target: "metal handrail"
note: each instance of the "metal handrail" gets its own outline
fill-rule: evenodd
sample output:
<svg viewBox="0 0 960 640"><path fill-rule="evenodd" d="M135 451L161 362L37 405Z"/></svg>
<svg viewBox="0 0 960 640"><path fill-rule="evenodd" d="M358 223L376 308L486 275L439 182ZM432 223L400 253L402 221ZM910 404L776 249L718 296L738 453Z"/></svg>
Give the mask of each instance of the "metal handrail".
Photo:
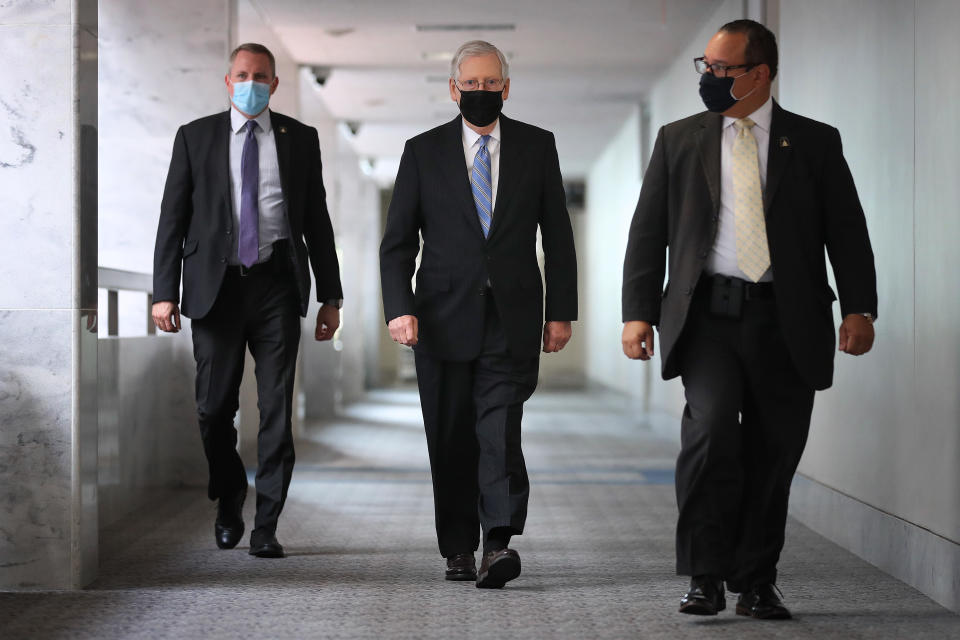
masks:
<svg viewBox="0 0 960 640"><path fill-rule="evenodd" d="M101 267L98 267L98 288L107 290L108 294L108 336L118 336L118 294L119 290L134 291L146 293L147 299L147 335L156 335L156 328L152 318L153 292L153 278L151 274Z"/></svg>

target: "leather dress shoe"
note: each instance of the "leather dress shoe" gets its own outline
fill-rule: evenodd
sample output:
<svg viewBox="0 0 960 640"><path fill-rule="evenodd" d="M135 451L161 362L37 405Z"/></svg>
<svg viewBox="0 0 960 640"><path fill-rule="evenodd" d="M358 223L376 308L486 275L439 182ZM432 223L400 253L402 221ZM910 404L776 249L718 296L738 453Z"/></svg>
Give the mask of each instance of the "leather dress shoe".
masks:
<svg viewBox="0 0 960 640"><path fill-rule="evenodd" d="M248 489L245 487L233 495L220 498L218 504L218 512L215 524L215 538L217 546L221 549L232 549L238 544L244 533L244 524L242 518L242 510Z"/></svg>
<svg viewBox="0 0 960 640"><path fill-rule="evenodd" d="M784 606L778 590L773 583L756 586L740 594L736 606L736 614L766 620L784 620L793 618L790 611Z"/></svg>
<svg viewBox="0 0 960 640"><path fill-rule="evenodd" d="M692 577L690 589L681 600L679 611L681 613L696 615L716 615L726 607L723 582L720 578L704 575Z"/></svg>
<svg viewBox="0 0 960 640"><path fill-rule="evenodd" d="M249 554L261 558L284 558L285 554L282 546L277 540L275 534L265 534L255 531L251 534Z"/></svg>
<svg viewBox="0 0 960 640"><path fill-rule="evenodd" d="M514 550L507 548L484 553L476 584L476 588L502 588L505 583L518 577L521 572L521 564L519 554Z"/></svg>
<svg viewBox="0 0 960 640"><path fill-rule="evenodd" d="M453 581L472 581L477 579L477 573L475 559L473 553L462 553L447 557L446 565L445 579Z"/></svg>

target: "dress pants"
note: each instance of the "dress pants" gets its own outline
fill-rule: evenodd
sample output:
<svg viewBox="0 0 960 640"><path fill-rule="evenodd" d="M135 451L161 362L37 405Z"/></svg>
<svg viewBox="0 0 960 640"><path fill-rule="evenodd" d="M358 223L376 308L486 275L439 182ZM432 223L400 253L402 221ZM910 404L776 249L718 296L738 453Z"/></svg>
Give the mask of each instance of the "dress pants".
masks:
<svg viewBox="0 0 960 640"><path fill-rule="evenodd" d="M741 592L755 586L776 581L776 567L783 544L790 486L807 440L815 390L805 383L792 363L778 321L775 299L745 300L739 320L714 315L709 311L710 288L702 283L696 291L677 352L686 400L681 426L681 451L677 460L676 488L679 511L676 542L678 575L710 574L726 579L730 591Z"/></svg>
<svg viewBox="0 0 960 640"><path fill-rule="evenodd" d="M435 521L440 551L444 557L475 551L479 545L481 528L486 536L493 528L506 527L513 535L522 533L526 519L529 483L521 446L521 424L523 404L532 395L538 380L539 358L514 358L509 352L493 296L488 291L484 327L483 350L476 359L465 362L447 361L416 350L415 361L433 482L435 505Z"/></svg>
<svg viewBox="0 0 960 640"><path fill-rule="evenodd" d="M212 501L247 488L246 469L236 449L237 439L234 418L239 405L239 392L247 346L254 358L260 416L258 439L257 497L255 529L268 534L274 533L285 501L295 460L291 420L295 368L301 330L298 293L292 273L279 267L284 261L276 256L271 262L257 266L247 275L241 275L237 267L229 267L213 308L205 317L191 321L194 353L197 365L196 388L197 409L202 440L209 467L208 496Z"/></svg>

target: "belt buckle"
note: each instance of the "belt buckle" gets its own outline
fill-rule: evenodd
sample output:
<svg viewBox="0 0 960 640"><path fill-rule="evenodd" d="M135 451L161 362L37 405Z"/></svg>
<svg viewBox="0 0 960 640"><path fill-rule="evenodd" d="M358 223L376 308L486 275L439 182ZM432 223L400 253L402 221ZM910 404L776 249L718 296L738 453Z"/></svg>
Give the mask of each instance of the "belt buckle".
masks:
<svg viewBox="0 0 960 640"><path fill-rule="evenodd" d="M239 266L239 272L241 277L245 277L249 275L250 271L251 268L246 267L246 266L241 263Z"/></svg>

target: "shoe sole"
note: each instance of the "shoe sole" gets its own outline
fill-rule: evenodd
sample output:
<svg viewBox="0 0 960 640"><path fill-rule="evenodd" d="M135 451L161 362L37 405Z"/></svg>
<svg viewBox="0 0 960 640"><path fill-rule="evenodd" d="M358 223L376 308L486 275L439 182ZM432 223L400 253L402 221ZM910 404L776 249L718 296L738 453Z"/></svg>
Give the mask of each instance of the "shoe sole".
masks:
<svg viewBox="0 0 960 640"><path fill-rule="evenodd" d="M787 620L792 619L792 615L788 612L781 614L777 614L769 616L758 616L753 614L751 610L738 604L736 607L736 614L739 615L764 620Z"/></svg>
<svg viewBox="0 0 960 640"><path fill-rule="evenodd" d="M521 564L518 558L509 556L505 556L490 566L486 574L482 574L477 581L476 588L501 588L508 582L518 577L521 572Z"/></svg>
<svg viewBox="0 0 960 640"><path fill-rule="evenodd" d="M276 559L285 557L284 551L278 551L265 549L263 550L250 550L249 555L261 558L272 558Z"/></svg>
<svg viewBox="0 0 960 640"><path fill-rule="evenodd" d="M718 607L717 609L703 603L695 602L680 606L679 612L685 614L703 616L709 616L718 615L718 613L726 608L725 603Z"/></svg>
<svg viewBox="0 0 960 640"><path fill-rule="evenodd" d="M445 579L451 581L474 581L477 579L477 575L474 571L469 573L448 573L445 575Z"/></svg>

